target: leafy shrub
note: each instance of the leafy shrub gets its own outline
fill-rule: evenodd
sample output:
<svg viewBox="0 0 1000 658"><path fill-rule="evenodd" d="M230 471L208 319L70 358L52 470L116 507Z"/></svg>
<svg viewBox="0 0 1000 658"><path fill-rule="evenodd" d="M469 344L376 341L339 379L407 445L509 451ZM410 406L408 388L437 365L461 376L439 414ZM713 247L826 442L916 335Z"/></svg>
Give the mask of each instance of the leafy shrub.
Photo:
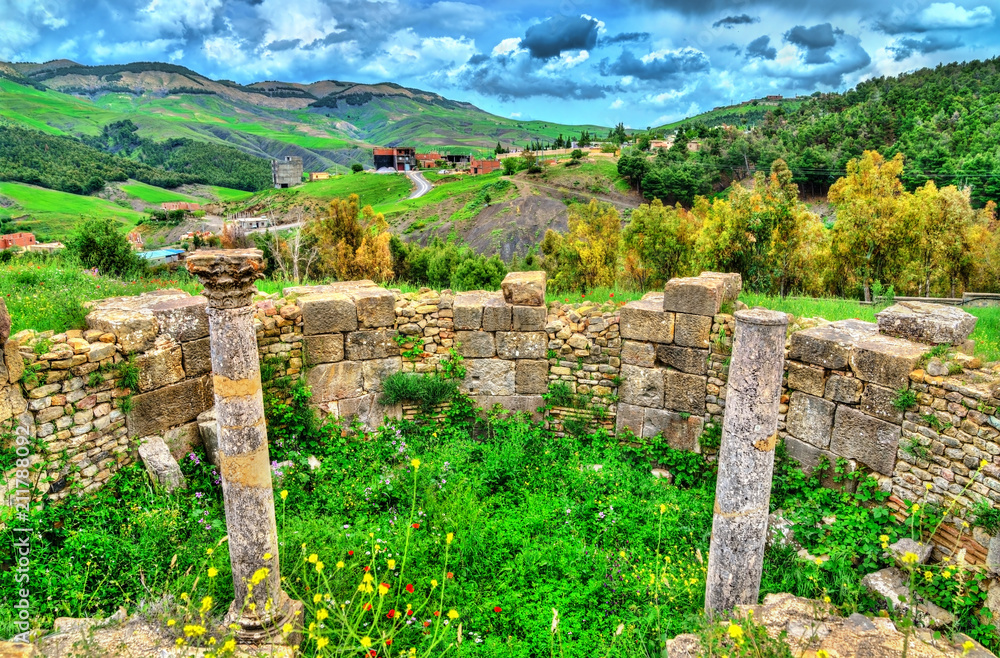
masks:
<svg viewBox="0 0 1000 658"><path fill-rule="evenodd" d="M437 376L412 373L397 372L385 378L382 383L382 393L381 400L383 404L395 404L403 402L418 403L425 412L437 405L449 401L458 394L457 382Z"/></svg>
<svg viewBox="0 0 1000 658"><path fill-rule="evenodd" d="M77 234L67 244L69 252L77 257L86 268L95 268L101 273L120 277L133 276L145 270L145 262L136 255L117 221L109 217L88 219L82 224Z"/></svg>
<svg viewBox="0 0 1000 658"><path fill-rule="evenodd" d="M891 405L898 411L903 412L917 404L917 397L915 391L908 389L899 389Z"/></svg>

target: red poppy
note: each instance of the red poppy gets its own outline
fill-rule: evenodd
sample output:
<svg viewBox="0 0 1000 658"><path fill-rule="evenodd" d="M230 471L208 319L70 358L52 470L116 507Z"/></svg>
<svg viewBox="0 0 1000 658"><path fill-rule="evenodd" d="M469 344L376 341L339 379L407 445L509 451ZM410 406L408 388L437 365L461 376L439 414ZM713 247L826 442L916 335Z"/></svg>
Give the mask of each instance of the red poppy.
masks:
<svg viewBox="0 0 1000 658"><path fill-rule="evenodd" d="M494 612L496 613L500 613L502 610L503 609L499 606L495 606L494 608Z"/></svg>
<svg viewBox="0 0 1000 658"><path fill-rule="evenodd" d="M394 609L390 609L386 615L387 618L392 619L395 615L395 611Z"/></svg>
<svg viewBox="0 0 1000 658"><path fill-rule="evenodd" d="M440 616L440 611L434 611L434 616Z"/></svg>
<svg viewBox="0 0 1000 658"><path fill-rule="evenodd" d="M370 611L372 608L372 604L370 603L365 603L363 607L364 610L366 611Z"/></svg>
<svg viewBox="0 0 1000 658"><path fill-rule="evenodd" d="M370 566L364 566L363 569L363 571L368 572L370 571Z"/></svg>
<svg viewBox="0 0 1000 658"><path fill-rule="evenodd" d="M612 297L614 297L614 293L610 293L610 297L614 298Z"/></svg>
<svg viewBox="0 0 1000 658"><path fill-rule="evenodd" d="M349 550L347 554L349 555L347 556L353 556L354 552L353 550Z"/></svg>
<svg viewBox="0 0 1000 658"><path fill-rule="evenodd" d="M392 587L389 584L385 583L381 583L381 587L385 588L386 592L387 591Z"/></svg>
<svg viewBox="0 0 1000 658"><path fill-rule="evenodd" d="M411 584L407 584L405 588L406 592L412 594L414 591L414 586Z"/></svg>
<svg viewBox="0 0 1000 658"><path fill-rule="evenodd" d="M424 627L428 627L430 626L430 622L428 621L424 621L423 623Z"/></svg>
<svg viewBox="0 0 1000 658"><path fill-rule="evenodd" d="M419 529L420 525L419 523L413 523L412 526L413 529Z"/></svg>
<svg viewBox="0 0 1000 658"><path fill-rule="evenodd" d="M447 572L446 577L446 578L451 579L453 579L454 575L453 572Z"/></svg>
<svg viewBox="0 0 1000 658"><path fill-rule="evenodd" d="M377 655L377 651L373 649L370 649L368 653L368 656L371 658L375 658Z"/></svg>
<svg viewBox="0 0 1000 658"><path fill-rule="evenodd" d="M393 642L391 638L385 641L385 643L387 646L391 646L392 642Z"/></svg>
<svg viewBox="0 0 1000 658"><path fill-rule="evenodd" d="M407 616L411 616L415 614L415 611L411 609L406 610L406 614Z"/></svg>

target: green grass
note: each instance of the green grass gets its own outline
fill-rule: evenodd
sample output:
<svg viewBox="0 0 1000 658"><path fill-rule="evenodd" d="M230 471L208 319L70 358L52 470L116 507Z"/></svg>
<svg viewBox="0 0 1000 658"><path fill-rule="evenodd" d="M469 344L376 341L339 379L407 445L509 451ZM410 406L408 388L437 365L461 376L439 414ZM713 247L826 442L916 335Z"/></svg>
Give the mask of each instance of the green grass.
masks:
<svg viewBox="0 0 1000 658"><path fill-rule="evenodd" d="M129 182L131 183L121 185L121 189L130 196L151 204L160 204L166 202L176 201L199 202L203 200L191 196L168 190L139 182Z"/></svg>
<svg viewBox="0 0 1000 658"><path fill-rule="evenodd" d="M0 194L15 201L19 207L13 208L0 208L0 216L6 219L17 218L10 230L34 231L38 238L48 240L62 240L72 235L81 217L113 217L129 229L134 227L144 214L97 197L76 195L18 183L0 182Z"/></svg>
<svg viewBox="0 0 1000 658"><path fill-rule="evenodd" d="M216 186L209 186L212 192L221 202L232 202L244 200L253 196L254 193L246 191Z"/></svg>
<svg viewBox="0 0 1000 658"><path fill-rule="evenodd" d="M405 212L422 208L442 203L451 199L461 200L470 197L486 186L501 180L501 175L497 172L488 175L476 176L465 174L440 175L436 174L425 174L428 180L432 182L433 186L429 192L421 197L414 199L401 198L374 208L389 218Z"/></svg>
<svg viewBox="0 0 1000 658"><path fill-rule="evenodd" d="M274 205L280 207L286 207L313 202L324 204L335 199L346 199L351 193L359 196L361 206L371 205L378 211L382 211L382 207L407 196L411 193L413 186L409 179L401 174L389 174L383 175L362 173L358 174L333 175L330 179L306 183L294 188L284 189L268 189L255 194L237 198L234 202L234 209L262 205Z"/></svg>

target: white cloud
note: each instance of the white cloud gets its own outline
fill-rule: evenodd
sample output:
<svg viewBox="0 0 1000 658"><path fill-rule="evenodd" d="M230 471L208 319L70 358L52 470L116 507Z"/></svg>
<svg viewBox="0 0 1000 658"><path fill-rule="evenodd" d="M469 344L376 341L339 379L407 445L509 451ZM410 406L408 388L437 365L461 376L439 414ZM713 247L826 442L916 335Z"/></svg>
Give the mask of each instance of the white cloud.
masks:
<svg viewBox="0 0 1000 658"><path fill-rule="evenodd" d="M152 0L141 12L140 21L161 33L174 34L180 34L187 28L198 30L206 30L212 26L217 13L223 6L222 0Z"/></svg>
<svg viewBox="0 0 1000 658"><path fill-rule="evenodd" d="M511 55L527 51L524 49L520 48L521 40L519 37L510 37L502 40L492 49L492 56Z"/></svg>
<svg viewBox="0 0 1000 658"><path fill-rule="evenodd" d="M610 109L619 109L625 106L625 102L621 98L617 98L616 100L612 102L609 106Z"/></svg>
<svg viewBox="0 0 1000 658"><path fill-rule="evenodd" d="M589 60L589 52L585 50L580 50L575 54L571 51L562 52L559 56L548 61L539 71L550 75L551 74L567 70Z"/></svg>
<svg viewBox="0 0 1000 658"><path fill-rule="evenodd" d="M69 22L63 17L55 15L49 7L51 2L32 0L0 0L0 60L19 61L34 59L25 51L44 37L40 27L55 30L66 26Z"/></svg>
<svg viewBox="0 0 1000 658"><path fill-rule="evenodd" d="M386 41L387 47L359 70L378 75L386 79L398 77L402 74L417 76L430 73L446 77L453 74L460 67L476 52L474 41L463 37L432 37L422 38L410 28L392 34Z"/></svg>
<svg viewBox="0 0 1000 658"><path fill-rule="evenodd" d="M522 113L518 112L513 112L508 116L511 118L516 118L514 119L520 118L522 117Z"/></svg>
<svg viewBox="0 0 1000 658"><path fill-rule="evenodd" d="M926 30L945 29L964 29L987 26L993 23L994 17L992 11L986 6L980 6L970 10L950 2L944 3L933 3L918 13L918 22Z"/></svg>
<svg viewBox="0 0 1000 658"><path fill-rule="evenodd" d="M147 41L141 41L137 40L131 41L107 42L96 40L90 44L90 54L96 62L111 62L155 60L166 55L167 51L184 43L181 39L160 38Z"/></svg>

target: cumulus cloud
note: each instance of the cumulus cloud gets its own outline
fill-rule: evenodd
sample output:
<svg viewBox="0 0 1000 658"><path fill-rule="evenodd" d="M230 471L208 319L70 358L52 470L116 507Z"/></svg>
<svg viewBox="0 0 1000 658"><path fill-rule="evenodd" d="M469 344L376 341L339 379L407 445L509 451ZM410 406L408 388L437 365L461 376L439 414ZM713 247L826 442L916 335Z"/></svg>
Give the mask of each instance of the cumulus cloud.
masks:
<svg viewBox="0 0 1000 658"><path fill-rule="evenodd" d="M659 50L638 58L630 51L624 49L618 59L612 62L606 59L600 63L600 72L606 76L627 76L648 81L663 81L678 75L707 71L710 67L709 58L701 51L689 46L674 50Z"/></svg>
<svg viewBox="0 0 1000 658"><path fill-rule="evenodd" d="M798 38L800 42L814 44L816 48L810 48L806 45L791 43L777 52L774 60L761 60L758 70L768 76L795 83L796 87L806 86L812 88L822 84L832 88L842 86L846 75L859 71L871 64L871 57L862 46L859 38L837 29L830 30L836 39L833 46L823 46L825 30L810 33L813 41L799 33Z"/></svg>
<svg viewBox="0 0 1000 658"><path fill-rule="evenodd" d="M915 54L925 54L957 48L963 46L963 41L958 37L949 37L931 34L921 38L905 37L896 40L886 49L893 54L894 61L901 61Z"/></svg>
<svg viewBox="0 0 1000 658"><path fill-rule="evenodd" d="M156 30L158 34L182 34L186 28L202 32L212 27L220 9L223 5L222 0L152 0L139 14L140 21L150 28Z"/></svg>
<svg viewBox="0 0 1000 658"><path fill-rule="evenodd" d="M586 81L582 76L567 76L554 74L550 66L537 67L537 60L524 50L509 55L500 55L489 58L475 65L470 62L455 76L457 85L465 89L506 101L536 97L549 97L570 100L590 100L604 98L611 89L606 85Z"/></svg>
<svg viewBox="0 0 1000 658"><path fill-rule="evenodd" d="M937 30L962 30L992 26L996 18L988 6L979 6L972 9L966 9L951 2L935 2L915 13L897 10L879 19L876 23L877 28L888 34L897 34L909 32L925 32Z"/></svg>
<svg viewBox="0 0 1000 658"><path fill-rule="evenodd" d="M713 23L711 27L716 28L722 27L727 29L731 29L738 25L744 25L757 23L761 22L759 17L752 17L747 14L739 14L741 15L727 16Z"/></svg>
<svg viewBox="0 0 1000 658"><path fill-rule="evenodd" d="M837 43L837 38L843 34L842 30L833 28L830 23L823 23L808 28L800 25L794 27L783 35L785 40L804 49L806 53L805 58L806 63L813 64L823 64L832 62L830 51Z"/></svg>
<svg viewBox="0 0 1000 658"><path fill-rule="evenodd" d="M774 60L777 55L777 51L774 47L770 46L770 36L764 35L752 41L746 46L746 55L747 59L762 58L760 59Z"/></svg>
<svg viewBox="0 0 1000 658"><path fill-rule="evenodd" d="M601 38L599 41L599 46L606 46L624 43L631 43L648 41L651 37L651 34L647 32L627 32L625 33L620 33L614 36Z"/></svg>
<svg viewBox="0 0 1000 658"><path fill-rule="evenodd" d="M528 50L533 57L540 59L548 59L559 56L563 51L590 50L596 47L600 22L590 17L571 17L557 15L541 23L528 28L523 39L521 39L521 45Z"/></svg>

